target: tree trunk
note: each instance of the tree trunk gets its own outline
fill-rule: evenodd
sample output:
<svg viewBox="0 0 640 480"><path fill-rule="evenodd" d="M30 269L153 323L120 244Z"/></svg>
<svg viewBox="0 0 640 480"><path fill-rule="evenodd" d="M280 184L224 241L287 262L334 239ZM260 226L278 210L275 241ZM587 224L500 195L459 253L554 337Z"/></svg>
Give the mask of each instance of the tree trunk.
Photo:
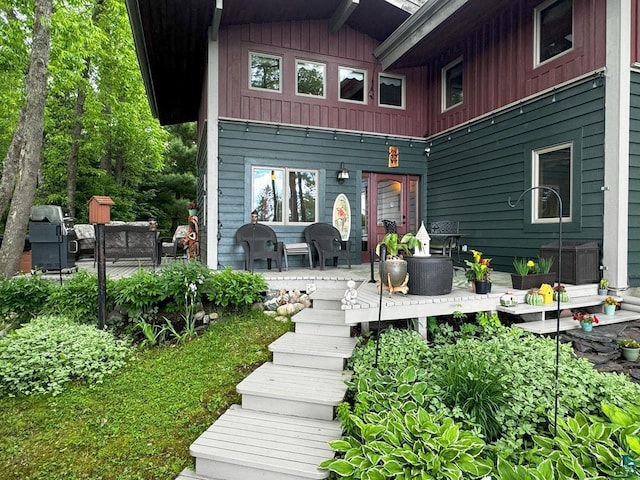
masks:
<svg viewBox="0 0 640 480"><path fill-rule="evenodd" d="M52 0L36 0L31 53L28 72L25 85L26 103L7 154L13 158L9 160L5 159L4 165L15 162L19 170L10 173L16 177L12 182L14 186L2 245L0 249L0 275L9 278L18 271L29 219L30 211L35 193L38 173L41 161L40 157L43 140L45 103L46 99L47 75L50 52L50 27L52 15Z"/></svg>

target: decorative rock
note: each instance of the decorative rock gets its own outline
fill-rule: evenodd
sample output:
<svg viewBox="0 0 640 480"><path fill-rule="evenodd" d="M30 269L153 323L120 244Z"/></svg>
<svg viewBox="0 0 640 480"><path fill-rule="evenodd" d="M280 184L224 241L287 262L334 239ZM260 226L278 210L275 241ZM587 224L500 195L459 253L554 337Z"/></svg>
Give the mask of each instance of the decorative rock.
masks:
<svg viewBox="0 0 640 480"><path fill-rule="evenodd" d="M282 323L290 321L289 317L284 316L281 315L275 316L274 320L275 319L277 321L284 322Z"/></svg>
<svg viewBox="0 0 640 480"><path fill-rule="evenodd" d="M266 315L271 317L275 317L277 315L276 311L271 310L267 310L263 313Z"/></svg>
<svg viewBox="0 0 640 480"><path fill-rule="evenodd" d="M194 317L196 321L201 321L205 318L206 312L202 310L195 313Z"/></svg>
<svg viewBox="0 0 640 480"><path fill-rule="evenodd" d="M294 304L286 304L279 306L276 311L278 315L289 315L289 316L295 313L296 313L296 308Z"/></svg>
<svg viewBox="0 0 640 480"><path fill-rule="evenodd" d="M213 312L208 315L209 320L217 320L219 316L218 315L216 312Z"/></svg>

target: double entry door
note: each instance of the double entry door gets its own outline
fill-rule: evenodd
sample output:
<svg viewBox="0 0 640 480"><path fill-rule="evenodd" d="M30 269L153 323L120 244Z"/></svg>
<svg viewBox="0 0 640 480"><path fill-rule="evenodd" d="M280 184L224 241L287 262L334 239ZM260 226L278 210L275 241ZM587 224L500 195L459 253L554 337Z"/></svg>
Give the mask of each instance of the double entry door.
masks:
<svg viewBox="0 0 640 480"><path fill-rule="evenodd" d="M363 263L369 263L371 252L385 235L385 228L383 220L395 221L400 236L407 232L416 233L418 226L419 206L419 177L412 175L398 175L367 172L363 172L363 178L361 196L361 205L362 241L361 254Z"/></svg>

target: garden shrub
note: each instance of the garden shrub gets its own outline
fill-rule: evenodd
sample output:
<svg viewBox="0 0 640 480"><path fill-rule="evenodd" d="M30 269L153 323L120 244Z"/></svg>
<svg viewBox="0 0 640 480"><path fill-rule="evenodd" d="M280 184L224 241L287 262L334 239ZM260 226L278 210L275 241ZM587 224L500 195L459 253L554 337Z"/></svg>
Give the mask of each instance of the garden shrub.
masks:
<svg viewBox="0 0 640 480"><path fill-rule="evenodd" d="M121 278L114 283L112 290L115 302L129 317L133 323L143 318L146 320L154 320L154 318L148 318L154 307L158 304L163 293L162 279L156 273L140 269L131 276Z"/></svg>
<svg viewBox="0 0 640 480"><path fill-rule="evenodd" d="M36 317L28 324L0 339L0 394L14 395L19 394L31 395L51 392L55 395L61 392L65 383L74 380L87 381L90 385L100 383L105 376L125 364L129 351L124 341L117 340L109 333L87 325L82 325L66 317L49 315Z"/></svg>
<svg viewBox="0 0 640 480"><path fill-rule="evenodd" d="M445 418L437 414L431 414L423 408L404 413L403 409L394 409L378 413L370 413L351 419L357 428L354 433L336 441L330 442L331 447L340 454L340 458L327 460L322 463L321 467L329 470L342 477L353 479L441 479L478 478L492 471L493 466L490 460L482 457L485 444L482 439L463 429L450 418Z"/></svg>
<svg viewBox="0 0 640 480"><path fill-rule="evenodd" d="M533 437L546 434L553 425L555 402L555 340L532 335L516 329L494 326L490 335L484 334L479 338L459 339L456 344L440 344L429 346L416 333L389 330L381 335L378 368L374 368L375 344L372 340L359 345L350 362L354 372L347 398L350 404L340 404L337 412L347 433L359 424L355 419L368 414L396 410L406 413L422 408L430 412L436 412L459 422L474 433L484 435L489 442L485 454L518 464L523 451L534 447ZM587 416L599 414L601 400L622 408L640 399L640 387L623 375L599 373L587 360L576 359L570 345L560 345L558 418L566 418L583 412ZM495 390L489 387L494 382L501 387Z"/></svg>
<svg viewBox="0 0 640 480"><path fill-rule="evenodd" d="M205 286L206 297L215 305L223 307L240 307L249 306L261 300L263 292L267 290L268 286L262 275L255 274L248 272L232 271L228 266L225 269L214 274L211 278L211 282Z"/></svg>
<svg viewBox="0 0 640 480"><path fill-rule="evenodd" d="M188 261L186 262L174 262L164 267L160 274L160 279L161 291L160 300L166 301L165 309L172 312L183 311L186 305L185 294L187 294L190 284L194 284L198 289L197 301L201 301L201 292L211 290L211 283L214 272L207 266L197 261Z"/></svg>
<svg viewBox="0 0 640 480"><path fill-rule="evenodd" d="M495 369L493 364L489 363L485 357L478 357L466 349L453 347L446 352L446 362L436 362L433 374L433 381L439 385L441 392L439 396L443 403L453 410L457 407L463 412L468 420L478 425L486 440L491 441L497 439L501 431L501 425L498 417L499 413L507 404L506 394L507 389L502 371ZM444 354L444 348L439 353Z"/></svg>
<svg viewBox="0 0 640 480"><path fill-rule="evenodd" d="M61 285L57 285L51 293L48 303L49 308L54 312L87 324L95 324L98 316L97 308L98 302L98 279L97 274L84 271L79 271L69 278ZM111 293L113 286L113 280L107 278L106 284L107 296L107 301L112 304L113 295Z"/></svg>
<svg viewBox="0 0 640 480"><path fill-rule="evenodd" d="M11 315L15 315L20 323L23 323L45 311L47 300L54 287L53 283L37 274L32 275L19 275L11 279L4 278L0 279L0 314L4 317Z"/></svg>

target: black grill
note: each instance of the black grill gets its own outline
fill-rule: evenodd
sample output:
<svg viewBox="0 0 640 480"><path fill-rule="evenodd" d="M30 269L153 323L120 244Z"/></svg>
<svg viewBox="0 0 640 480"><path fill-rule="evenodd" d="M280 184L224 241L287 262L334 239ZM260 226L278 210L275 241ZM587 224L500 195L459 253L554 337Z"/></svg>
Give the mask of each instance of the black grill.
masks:
<svg viewBox="0 0 640 480"><path fill-rule="evenodd" d="M49 270L60 270L74 268L77 248L76 236L72 226L66 226L61 207L53 205L32 206L29 227L29 236L32 252L32 269Z"/></svg>

